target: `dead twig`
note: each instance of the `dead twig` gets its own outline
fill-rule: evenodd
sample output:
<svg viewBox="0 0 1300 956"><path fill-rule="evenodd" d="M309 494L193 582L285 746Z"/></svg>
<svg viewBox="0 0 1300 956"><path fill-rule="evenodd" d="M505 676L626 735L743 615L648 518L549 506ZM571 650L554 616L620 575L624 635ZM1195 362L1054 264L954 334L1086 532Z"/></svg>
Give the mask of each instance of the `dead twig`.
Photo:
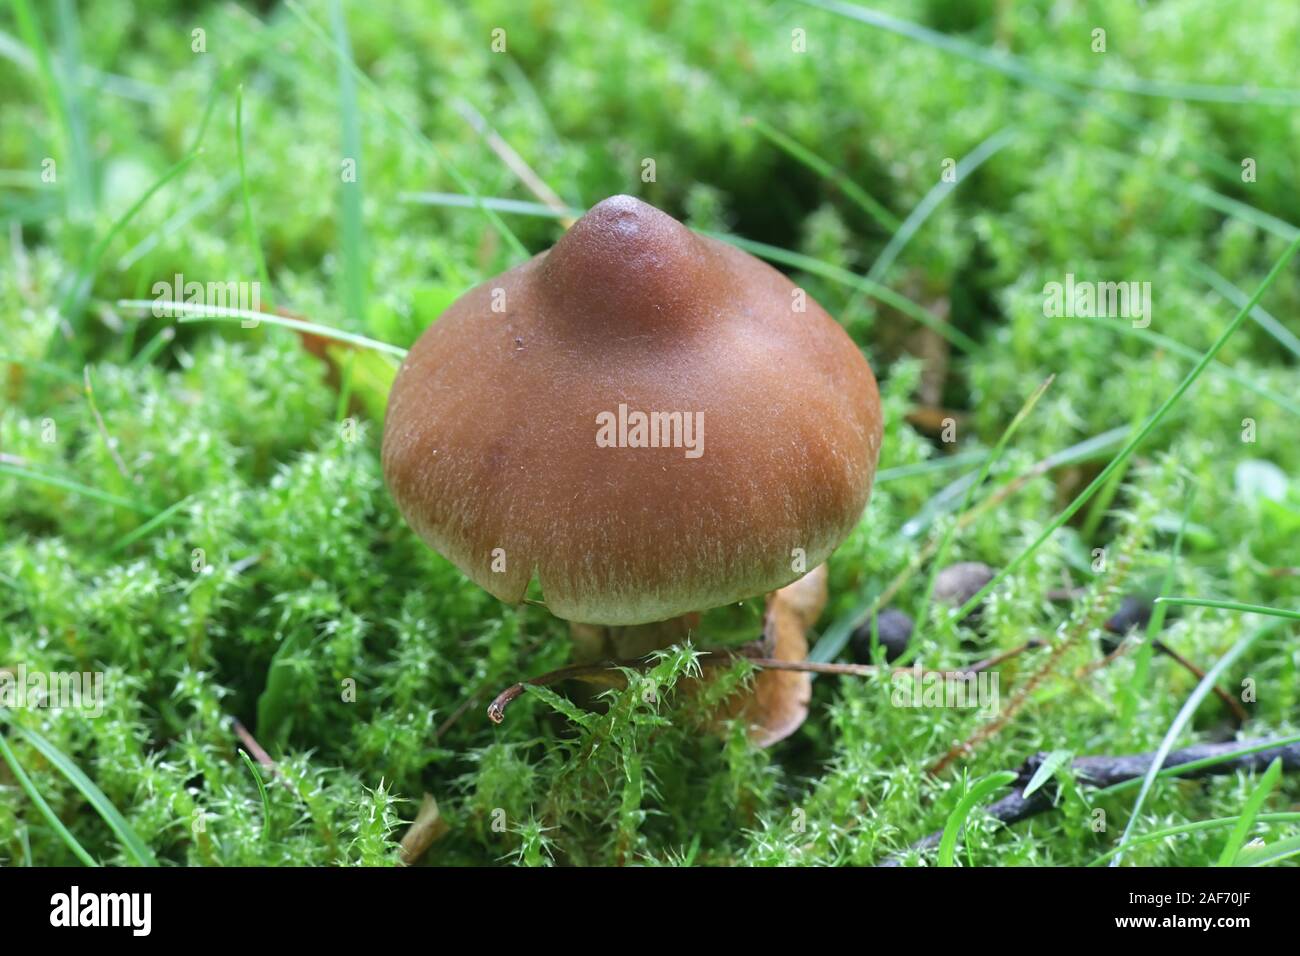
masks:
<svg viewBox="0 0 1300 956"><path fill-rule="evenodd" d="M453 107L498 157L537 199L560 215L560 222L566 229L572 226L575 220L568 207L560 198L541 178L509 143L505 141L474 106L464 99L458 98L452 101Z"/></svg>
<svg viewBox="0 0 1300 956"><path fill-rule="evenodd" d="M614 683L612 672L624 669L644 671L658 663L657 657L650 655L646 657L608 660L564 667L512 685L496 696L487 709L488 717L495 723L500 724L509 705L524 693L525 685L548 686L568 679L591 680ZM842 676L868 677L880 673L882 668L872 665L780 660L758 655L764 643L757 642L734 650L703 651L696 661L702 666L729 666L743 660L760 669L790 671ZM1034 639L1018 647L978 662L970 667L944 671L920 670L922 676L935 675L958 678L981 672L1044 644L1042 640ZM916 674L917 669L910 667L885 668L890 673Z"/></svg>
<svg viewBox="0 0 1300 956"><path fill-rule="evenodd" d="M468 710L473 704L482 690L481 684L465 698L461 703L436 729L434 733L435 741L440 740Z"/></svg>
<svg viewBox="0 0 1300 956"><path fill-rule="evenodd" d="M1047 642L1042 639L1034 638L1014 648L1000 653L979 662L965 670L970 673L977 673L995 667L1008 660L1027 652L1027 651L1048 646Z"/></svg>
<svg viewBox="0 0 1300 956"><path fill-rule="evenodd" d="M244 747L261 765L275 773L277 769L275 762L241 722L236 717L231 719L235 731Z"/></svg>
<svg viewBox="0 0 1300 956"><path fill-rule="evenodd" d="M993 719L984 723L965 739L952 747L928 768L927 773L936 777L958 759L973 752L976 748L997 734L1016 717L1038 687L1054 674L1070 649L1074 647L1093 629L1100 623L1097 619L1109 603L1109 598L1120 586L1127 573L1133 556L1125 549L1117 557L1114 571L1092 605L1085 610L1069 633L1055 643L1047 659L1012 695L1006 707Z"/></svg>
<svg viewBox="0 0 1300 956"><path fill-rule="evenodd" d="M1265 747L1178 775L1189 779L1230 774L1239 770L1262 771L1275 759L1280 758L1285 772L1300 772L1300 742L1268 747L1269 741L1258 739L1194 745L1168 754L1161 765L1166 769L1259 747ZM987 815L1004 824L1011 824L1056 808L1052 786L1044 786L1026 797L1023 791L1048 755L1041 752L1026 760L1019 770L1014 792L986 807ZM1127 755L1097 755L1077 758L1069 765L1076 780L1085 786L1103 788L1143 777L1156 757L1154 752ZM942 831L937 831L913 843L907 852L936 848L942 837ZM889 858L879 865L889 867L903 865L906 852Z"/></svg>
<svg viewBox="0 0 1300 956"><path fill-rule="evenodd" d="M243 748L261 766L269 772L270 780L282 785L299 799L305 801L296 782L283 773L274 760L265 750L246 727L236 718L232 716L230 720L236 734Z"/></svg>
<svg viewBox="0 0 1300 956"><path fill-rule="evenodd" d="M83 370L84 392L90 409L95 420L98 431L105 447L122 477L130 484L134 484L136 480L126 465L124 460L118 451L115 440L111 437L95 399L90 370L90 366L86 365Z"/></svg>
<svg viewBox="0 0 1300 956"><path fill-rule="evenodd" d="M1206 678L1206 671L1163 642L1158 640L1153 644L1156 650L1168 656L1196 677L1198 681ZM1212 689L1214 694L1224 703L1233 714L1239 724L1243 724L1249 719L1249 715L1239 701L1216 684Z"/></svg>
<svg viewBox="0 0 1300 956"><path fill-rule="evenodd" d="M1121 642L1103 658L1089 662L1076 670L1073 675L1076 680L1080 680L1105 667L1137 646L1137 641L1127 640ZM1205 678L1205 671L1160 640L1156 640L1153 644L1154 650L1169 657L1200 680ZM1249 719L1249 715L1239 701L1216 684L1211 690L1231 712L1239 725L1244 723Z"/></svg>

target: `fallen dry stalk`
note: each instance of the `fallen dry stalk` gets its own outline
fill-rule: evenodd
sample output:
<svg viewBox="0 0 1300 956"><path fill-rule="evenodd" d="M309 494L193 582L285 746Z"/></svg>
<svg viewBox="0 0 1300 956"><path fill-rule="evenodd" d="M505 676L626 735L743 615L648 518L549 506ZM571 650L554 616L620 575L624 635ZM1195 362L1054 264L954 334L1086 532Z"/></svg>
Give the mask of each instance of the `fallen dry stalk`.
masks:
<svg viewBox="0 0 1300 956"><path fill-rule="evenodd" d="M587 664L566 666L510 686L495 697L487 709L488 717L496 724L503 722L506 708L523 693L526 685L547 686L569 679L603 680L618 679L609 672L625 669L645 671L659 662L655 655L638 658L609 660ZM752 650L760 646L756 644L735 650L703 651L696 660L703 667L730 666L743 660L760 669L790 671L842 676L869 677L883 670L875 665L812 662L808 661L787 661L759 656ZM1044 646L1043 640L1034 640L965 668L945 671L921 670L922 676L935 675L956 678L964 677L989 669L1030 650ZM918 673L914 667L885 668L891 673Z"/></svg>
<svg viewBox="0 0 1300 956"><path fill-rule="evenodd" d="M1281 758L1283 771L1300 772L1300 742L1268 747L1269 741L1257 739L1195 745L1168 753L1162 765L1164 769L1257 747L1268 748L1230 758L1182 775L1185 779L1232 774L1239 770L1262 771L1275 759ZM1131 755L1098 755L1077 758L1069 765L1077 781L1089 787L1104 788L1145 776L1157 754L1151 752ZM1037 753L1019 768L1014 792L985 808L987 815L1004 824L1011 824L1055 808L1052 787L1043 787L1025 797L1024 790L1046 757L1046 753ZM936 831L910 845L909 852L930 849L939 844L943 831ZM879 865L889 867L902 865L904 854L889 858Z"/></svg>
<svg viewBox="0 0 1300 956"><path fill-rule="evenodd" d="M536 198L559 215L559 220L566 230L576 222L568 207L512 146L495 130L475 107L464 99L458 98L452 102L453 107L507 167L526 187Z"/></svg>
<svg viewBox="0 0 1300 956"><path fill-rule="evenodd" d="M1155 650L1168 656L1192 674L1199 680L1204 680L1207 672L1162 641L1155 641L1154 646ZM1214 694L1228 707L1239 724L1245 723L1249 719L1249 715L1239 701L1216 684L1212 689Z"/></svg>
<svg viewBox="0 0 1300 956"><path fill-rule="evenodd" d="M296 783L285 775L280 769L274 760L265 750L246 727L237 718L231 717L232 726L243 747L247 753L269 772L269 781L275 783L279 783L301 800L302 796Z"/></svg>
<svg viewBox="0 0 1300 956"><path fill-rule="evenodd" d="M231 717L231 721L236 734L247 751L260 764L271 771L273 775L278 776L278 770L274 761L242 723L236 718Z"/></svg>
<svg viewBox="0 0 1300 956"><path fill-rule="evenodd" d="M1056 672L1069 650L1074 647L1100 623L1096 618L1109 603L1109 598L1120 586L1127 573L1132 555L1123 550L1117 558L1114 572L1107 584L1097 596L1095 603L1084 612L1070 632L1054 644L1048 658L1012 695L1007 707L1001 710L995 718L983 724L964 740L953 746L927 769L929 776L937 776L958 759L968 755L983 743L997 734L1015 718L1037 688Z"/></svg>

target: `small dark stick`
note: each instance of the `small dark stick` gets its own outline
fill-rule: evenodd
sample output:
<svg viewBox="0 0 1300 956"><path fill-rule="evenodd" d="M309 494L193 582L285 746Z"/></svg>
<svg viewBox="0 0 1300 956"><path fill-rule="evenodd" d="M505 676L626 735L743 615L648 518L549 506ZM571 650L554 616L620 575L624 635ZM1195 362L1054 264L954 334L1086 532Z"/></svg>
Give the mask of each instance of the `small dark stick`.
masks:
<svg viewBox="0 0 1300 956"><path fill-rule="evenodd" d="M294 783L281 772L275 762L245 726L236 718L232 716L229 720L244 750L263 767L269 771L269 777L271 781L278 782L287 788L292 792L297 793Z"/></svg>
<svg viewBox="0 0 1300 956"><path fill-rule="evenodd" d="M524 693L525 685L547 686L569 679L592 680L617 684L622 669L647 670L659 661L654 654L642 658L607 660L588 664L567 666L512 685L497 695L488 706L487 715L493 723L502 724L508 706ZM787 661L757 656L761 642L729 651L703 651L696 659L701 666L730 666L744 659L759 669L793 671L842 676L868 677L882 670L871 664L850 664L803 661ZM1030 650L1044 646L1044 641L1036 639L965 668L951 671L920 670L923 675L937 674L949 677L962 677L989 669ZM917 673L914 667L884 668L891 673Z"/></svg>
<svg viewBox="0 0 1300 956"><path fill-rule="evenodd" d="M1101 643L1104 650L1108 654L1114 651L1120 642L1132 629L1147 629L1153 612L1153 603L1145 597L1130 594L1124 596L1117 611L1106 620L1103 627L1109 636L1102 636Z"/></svg>
<svg viewBox="0 0 1300 956"><path fill-rule="evenodd" d="M236 734L245 748L261 765L274 773L278 773L275 762L242 723L236 718L232 717L231 721Z"/></svg>
<svg viewBox="0 0 1300 956"><path fill-rule="evenodd" d="M1145 630L1148 626L1154 610L1153 602L1146 597L1130 594L1123 597L1119 609L1102 625L1108 634L1101 637L1101 645L1108 655L1116 652L1125 636L1134 630ZM1154 650L1169 657L1200 680L1205 678L1205 671L1161 640L1157 639L1152 642ZM1237 699L1216 685L1212 691L1228 708L1239 723L1243 723L1250 717L1245 709Z"/></svg>
<svg viewBox="0 0 1300 956"><path fill-rule="evenodd" d="M988 806L985 812L994 819L1007 825L1056 808L1052 786L1044 786L1026 798L1024 789L1047 755L1039 752L1026 761L1018 771L1019 778L1012 793ZM1077 780L1087 786L1103 788L1144 776L1156 756L1153 752L1128 755L1102 755L1081 757L1072 761L1071 768ZM1186 778L1225 775L1241 770L1262 771L1276 758L1281 758L1284 772L1300 772L1300 743L1291 743L1244 754L1189 772ZM1163 769L1269 744L1268 740L1244 740L1194 745L1168 754L1163 763ZM942 831L937 831L911 844L908 852L930 849L938 845L943 835ZM883 861L879 866L892 867L902 866L904 854L898 854Z"/></svg>

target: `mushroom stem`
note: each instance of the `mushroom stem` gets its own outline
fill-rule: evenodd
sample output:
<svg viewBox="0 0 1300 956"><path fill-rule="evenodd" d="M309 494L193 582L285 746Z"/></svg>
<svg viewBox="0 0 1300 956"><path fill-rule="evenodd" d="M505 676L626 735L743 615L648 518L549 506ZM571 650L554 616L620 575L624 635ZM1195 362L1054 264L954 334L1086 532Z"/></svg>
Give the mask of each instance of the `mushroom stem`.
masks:
<svg viewBox="0 0 1300 956"><path fill-rule="evenodd" d="M571 623L570 628L574 646L573 657L576 664L587 664L599 660L642 658L657 650L683 643L697 633L700 622L700 613L693 612L662 621L636 625L614 626Z"/></svg>

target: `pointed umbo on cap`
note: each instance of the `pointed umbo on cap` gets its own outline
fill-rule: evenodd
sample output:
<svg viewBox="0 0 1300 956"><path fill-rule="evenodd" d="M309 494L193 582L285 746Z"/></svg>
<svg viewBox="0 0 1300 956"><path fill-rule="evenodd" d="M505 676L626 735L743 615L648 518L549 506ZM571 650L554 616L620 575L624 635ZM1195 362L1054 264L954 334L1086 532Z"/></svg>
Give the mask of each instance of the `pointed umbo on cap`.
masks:
<svg viewBox="0 0 1300 956"><path fill-rule="evenodd" d="M415 343L398 374L389 398L382 452L385 477L404 518L425 541L498 599L518 604L535 575L549 609L563 620L610 625L647 623L756 596L785 585L824 560L853 528L868 500L882 436L877 382L857 346L820 306L769 265L720 241L697 235L660 210L629 196L613 196L591 209L549 250L463 294Z"/></svg>

